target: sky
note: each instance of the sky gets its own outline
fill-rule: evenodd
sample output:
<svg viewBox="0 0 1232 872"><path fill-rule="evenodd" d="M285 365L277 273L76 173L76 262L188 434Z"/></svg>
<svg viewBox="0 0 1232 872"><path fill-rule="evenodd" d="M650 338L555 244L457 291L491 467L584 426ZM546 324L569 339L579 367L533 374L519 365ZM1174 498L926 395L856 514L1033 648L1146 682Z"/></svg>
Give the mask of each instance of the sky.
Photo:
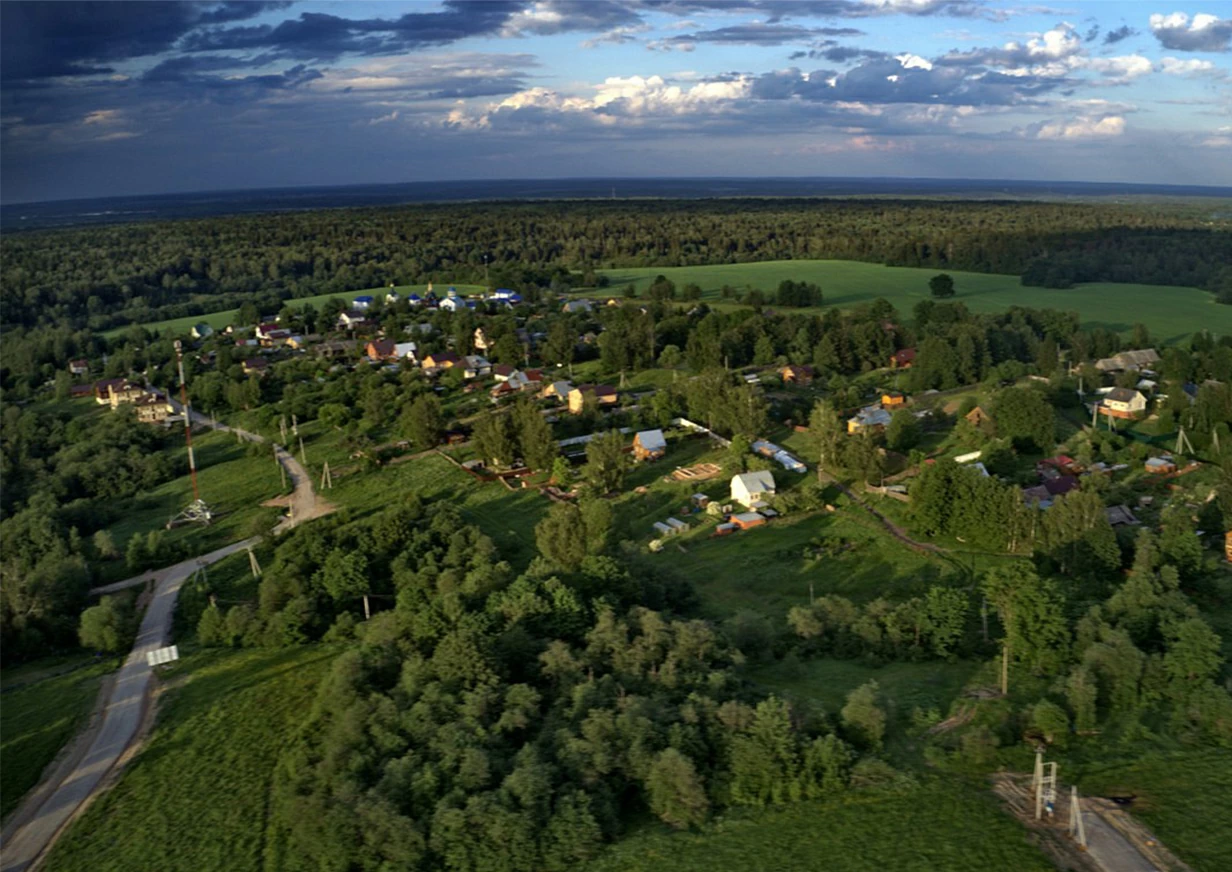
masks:
<svg viewBox="0 0 1232 872"><path fill-rule="evenodd" d="M466 2L30 2L7 0L0 4L0 199L7 203L69 198L269 187L500 178L763 176L897 176L1232 185L1232 1L1050 2L979 0L501 0Z"/></svg>

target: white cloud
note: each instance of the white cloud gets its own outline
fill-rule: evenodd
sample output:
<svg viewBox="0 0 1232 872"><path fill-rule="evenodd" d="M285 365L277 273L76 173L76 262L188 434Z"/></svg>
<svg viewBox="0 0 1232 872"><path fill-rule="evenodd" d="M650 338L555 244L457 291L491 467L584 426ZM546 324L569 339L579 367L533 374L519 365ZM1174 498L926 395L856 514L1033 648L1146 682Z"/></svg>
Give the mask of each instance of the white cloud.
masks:
<svg viewBox="0 0 1232 872"><path fill-rule="evenodd" d="M1207 13L1195 14L1192 18L1184 12L1175 12L1168 15L1154 14L1149 18L1150 27L1160 44L1166 48L1178 51L1225 52L1232 46L1232 19L1223 19Z"/></svg>
<svg viewBox="0 0 1232 872"><path fill-rule="evenodd" d="M1182 76L1213 72L1218 69L1214 63L1208 60L1192 59L1180 59L1172 57L1164 57L1160 59L1158 67L1159 71L1165 74Z"/></svg>
<svg viewBox="0 0 1232 872"><path fill-rule="evenodd" d="M1087 58L1082 60L1081 66L1107 76L1110 84L1123 84L1150 73L1153 69L1153 64L1149 59L1140 55L1129 55L1107 58Z"/></svg>
<svg viewBox="0 0 1232 872"><path fill-rule="evenodd" d="M105 109L90 112L83 118L82 123L86 125L103 125L119 123L122 119L120 110L116 109Z"/></svg>
<svg viewBox="0 0 1232 872"><path fill-rule="evenodd" d="M1110 138L1122 135L1125 131L1125 118L1119 115L1083 116L1067 121L1050 121L1029 129L1037 139L1052 140L1076 140Z"/></svg>
<svg viewBox="0 0 1232 872"><path fill-rule="evenodd" d="M375 125L392 122L398 119L399 115L399 111L395 109L386 115L373 118L368 121L368 125Z"/></svg>
<svg viewBox="0 0 1232 872"><path fill-rule="evenodd" d="M925 58L909 53L905 53L894 57L906 69L916 68L926 70L933 70L933 64Z"/></svg>

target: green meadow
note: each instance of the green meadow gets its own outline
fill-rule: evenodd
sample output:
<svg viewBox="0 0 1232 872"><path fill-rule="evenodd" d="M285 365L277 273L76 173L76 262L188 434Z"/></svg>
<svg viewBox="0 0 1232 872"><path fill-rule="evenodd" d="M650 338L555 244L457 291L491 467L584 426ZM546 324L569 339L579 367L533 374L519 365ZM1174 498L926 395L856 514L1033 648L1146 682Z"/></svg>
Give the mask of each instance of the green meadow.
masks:
<svg viewBox="0 0 1232 872"><path fill-rule="evenodd" d="M961 302L976 312L999 312L1015 305L1077 312L1085 326L1098 326L1124 333L1140 322L1146 324L1157 341L1171 343L1204 328L1220 334L1232 332L1232 307L1216 305L1213 294L1191 287L1104 283L1083 284L1067 290L1023 287L1017 276L951 271L956 287L955 302ZM850 309L884 296L907 318L916 304L929 297L928 281L938 270L886 266L862 262L829 260L802 260L668 268L611 269L602 271L613 282L610 288L586 294L617 297L631 284L640 296L659 273L674 281L679 292L686 283L697 283L703 290L703 300L712 303L724 302L719 290L726 284L742 292L747 286L772 293L783 279L816 283L823 289L824 305Z"/></svg>

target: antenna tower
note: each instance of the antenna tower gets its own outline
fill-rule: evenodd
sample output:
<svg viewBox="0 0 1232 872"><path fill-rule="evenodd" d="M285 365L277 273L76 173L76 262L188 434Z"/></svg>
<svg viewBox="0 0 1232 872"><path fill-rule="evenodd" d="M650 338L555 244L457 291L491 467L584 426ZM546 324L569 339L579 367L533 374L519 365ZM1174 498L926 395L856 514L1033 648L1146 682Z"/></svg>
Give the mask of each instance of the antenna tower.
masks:
<svg viewBox="0 0 1232 872"><path fill-rule="evenodd" d="M167 529L187 523L199 523L208 526L213 516L212 510L200 497L195 460L191 436L191 419L192 411L187 399L185 374L181 340L176 340L174 344L177 360L184 428L193 496L193 501L182 511L166 524Z"/></svg>

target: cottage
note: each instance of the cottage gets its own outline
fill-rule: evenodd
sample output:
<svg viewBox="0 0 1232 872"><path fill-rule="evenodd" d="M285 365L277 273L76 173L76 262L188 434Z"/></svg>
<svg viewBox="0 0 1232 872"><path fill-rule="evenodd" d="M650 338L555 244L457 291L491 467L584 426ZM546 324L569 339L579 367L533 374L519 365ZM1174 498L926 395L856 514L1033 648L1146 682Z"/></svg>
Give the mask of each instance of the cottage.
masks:
<svg viewBox="0 0 1232 872"><path fill-rule="evenodd" d="M981 429L991 423L992 419L980 406L976 406L967 413L964 417L966 421L974 427Z"/></svg>
<svg viewBox="0 0 1232 872"><path fill-rule="evenodd" d="M903 369L910 368L913 364L916 357L916 348L905 348L896 352L891 356L889 364L890 368L895 369Z"/></svg>
<svg viewBox="0 0 1232 872"><path fill-rule="evenodd" d="M430 354L425 356L422 361L423 368L427 370L440 370L449 369L459 364L460 361L457 355L450 352L440 352L442 353Z"/></svg>
<svg viewBox="0 0 1232 872"><path fill-rule="evenodd" d="M363 295L355 297L352 301L352 308L361 312L369 310L373 304L374 298L370 295Z"/></svg>
<svg viewBox="0 0 1232 872"><path fill-rule="evenodd" d="M170 415L174 413L173 407L157 393L149 392L136 399L133 403L138 421L144 423L164 423Z"/></svg>
<svg viewBox="0 0 1232 872"><path fill-rule="evenodd" d="M445 299L441 300L438 307L442 310L453 312L466 308L473 308L474 304L457 294L456 290L451 286Z"/></svg>
<svg viewBox="0 0 1232 872"><path fill-rule="evenodd" d="M814 375L814 371L811 366L790 364L780 368L779 373L784 384L794 384L802 386L806 386L812 383Z"/></svg>
<svg viewBox="0 0 1232 872"><path fill-rule="evenodd" d="M1146 397L1139 391L1129 388L1115 388L1103 396L1099 406L1100 412L1107 416L1122 419L1135 419L1145 412L1147 404Z"/></svg>
<svg viewBox="0 0 1232 872"><path fill-rule="evenodd" d="M396 357L396 344L391 340L386 340L382 339L368 342L365 348L365 353L370 360L376 362L382 361Z"/></svg>
<svg viewBox="0 0 1232 872"><path fill-rule="evenodd" d="M616 388L606 385L584 384L574 388L568 392L568 407L571 414L579 414L583 411L588 397L593 397L597 406L602 407L615 405L618 401Z"/></svg>
<svg viewBox="0 0 1232 872"><path fill-rule="evenodd" d="M352 309L339 314L337 324L339 329L348 330L352 330L366 323L366 317L362 311Z"/></svg>
<svg viewBox="0 0 1232 872"><path fill-rule="evenodd" d="M732 501L753 509L756 504L761 504L765 498L774 496L776 492L776 486L772 472L765 470L735 475L731 481L731 497Z"/></svg>
<svg viewBox="0 0 1232 872"><path fill-rule="evenodd" d="M393 355L397 360L409 359L414 361L417 351L417 344L414 342L404 342L402 343L395 343Z"/></svg>
<svg viewBox="0 0 1232 872"><path fill-rule="evenodd" d="M468 355L462 358L461 362L464 372L464 376L469 379L490 375L492 370L492 364L485 358L478 355Z"/></svg>
<svg viewBox="0 0 1232 872"><path fill-rule="evenodd" d="M68 369L71 374L77 376L88 374L89 370L89 362L85 359L75 359L69 361Z"/></svg>
<svg viewBox="0 0 1232 872"><path fill-rule="evenodd" d="M1158 362L1161 358L1154 348L1121 352L1111 357L1096 361L1095 368L1102 372L1141 371Z"/></svg>
<svg viewBox="0 0 1232 872"><path fill-rule="evenodd" d="M520 294L508 289L498 289L490 295L490 300L509 306L519 305L523 299Z"/></svg>
<svg viewBox="0 0 1232 872"><path fill-rule="evenodd" d="M862 409L854 416L847 421L847 431L851 435L868 432L873 433L881 431L890 423L891 417L890 413L877 404Z"/></svg>
<svg viewBox="0 0 1232 872"><path fill-rule="evenodd" d="M884 408L896 408L905 405L907 398L903 393L893 390L882 391L881 398L881 403Z"/></svg>
<svg viewBox="0 0 1232 872"><path fill-rule="evenodd" d="M243 360L242 364L242 369L245 375L254 375L262 376L268 369L269 365L269 361L262 357L254 357Z"/></svg>
<svg viewBox="0 0 1232 872"><path fill-rule="evenodd" d="M1167 456L1150 458L1145 462L1144 467L1146 472L1159 475L1170 474L1176 472L1177 467L1172 457Z"/></svg>
<svg viewBox="0 0 1232 872"><path fill-rule="evenodd" d="M766 517L756 512L748 512L732 515L730 520L739 530L746 530L766 524Z"/></svg>
<svg viewBox="0 0 1232 872"><path fill-rule="evenodd" d="M193 326L191 330L191 334L194 339L204 339L209 337L215 333L214 328L206 322L202 321Z"/></svg>
<svg viewBox="0 0 1232 872"><path fill-rule="evenodd" d="M315 347L314 352L320 357L330 359L349 356L358 346L357 340L334 340L321 343Z"/></svg>
<svg viewBox="0 0 1232 872"><path fill-rule="evenodd" d="M574 389L572 384L567 379L548 383L542 390L541 397L547 399L556 399L563 402L567 401L570 392Z"/></svg>
<svg viewBox="0 0 1232 872"><path fill-rule="evenodd" d="M636 460L640 461L661 459L665 454L667 446L664 433L659 429L638 432L633 438L633 451Z"/></svg>

